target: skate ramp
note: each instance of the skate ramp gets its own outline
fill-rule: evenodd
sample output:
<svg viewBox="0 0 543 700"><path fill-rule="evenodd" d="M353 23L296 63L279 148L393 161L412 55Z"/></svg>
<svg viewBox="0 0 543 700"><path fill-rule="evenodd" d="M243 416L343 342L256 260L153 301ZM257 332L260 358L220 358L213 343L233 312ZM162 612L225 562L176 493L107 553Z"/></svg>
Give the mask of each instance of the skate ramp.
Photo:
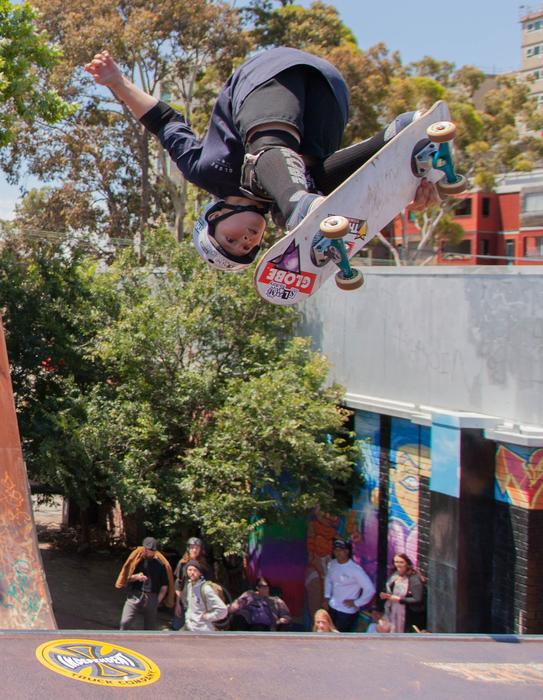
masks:
<svg viewBox="0 0 543 700"><path fill-rule="evenodd" d="M113 695L133 700L154 695L163 699L191 698L197 700L381 700L405 697L418 700L456 700L467 698L482 700L541 700L543 685L543 639L521 637L449 637L438 635L329 635L221 632L214 634L117 632L64 630L60 632L0 632L4 694L11 699L55 700L111 700Z"/></svg>
<svg viewBox="0 0 543 700"><path fill-rule="evenodd" d="M3 327L0 321L0 629L56 629L56 625L37 541L32 511L26 470L23 459L16 416Z"/></svg>

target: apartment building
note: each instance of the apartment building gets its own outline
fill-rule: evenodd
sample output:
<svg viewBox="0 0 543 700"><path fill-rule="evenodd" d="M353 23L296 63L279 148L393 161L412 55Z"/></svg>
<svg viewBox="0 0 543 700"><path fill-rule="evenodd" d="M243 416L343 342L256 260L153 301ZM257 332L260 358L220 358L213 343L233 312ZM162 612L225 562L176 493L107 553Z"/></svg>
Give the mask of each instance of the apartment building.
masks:
<svg viewBox="0 0 543 700"><path fill-rule="evenodd" d="M521 37L521 61L519 73L523 77L532 79L531 85L533 95L537 99L539 104L543 104L543 5L535 7L527 6L521 6L520 11Z"/></svg>

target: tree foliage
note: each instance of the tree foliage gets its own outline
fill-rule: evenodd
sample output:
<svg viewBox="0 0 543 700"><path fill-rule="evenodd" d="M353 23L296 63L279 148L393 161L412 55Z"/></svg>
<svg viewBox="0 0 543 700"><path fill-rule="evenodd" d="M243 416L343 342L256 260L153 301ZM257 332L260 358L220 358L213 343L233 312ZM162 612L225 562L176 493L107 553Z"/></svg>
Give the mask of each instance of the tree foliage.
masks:
<svg viewBox="0 0 543 700"><path fill-rule="evenodd" d="M36 28L37 13L28 3L14 4L7 0L0 0L0 146L5 146L16 138L16 123L20 120L31 126L37 118L53 123L68 116L72 109L59 96L56 91L47 85L49 75L61 56L59 48L49 43L47 35Z"/></svg>
<svg viewBox="0 0 543 700"><path fill-rule="evenodd" d="M345 481L352 476L352 454L345 445L325 440L327 432L338 432L346 416L337 406L338 389L325 389L326 363L308 349L307 342L291 338L296 313L259 303L249 275L218 276L204 270L184 246L177 248L167 234L158 232L145 251L145 265L140 265L129 252L113 266L106 283L118 293L119 313L109 319L97 335L93 353L108 368L109 382L95 388L88 406L94 420L88 425L87 450L100 446L96 457L114 477L110 488L128 512L141 508L164 535L175 533L182 523L190 522L202 528L210 539L226 549L240 551L256 519L278 520L284 513L301 512L320 501L333 503L333 491L329 476ZM264 486L277 486L282 477L285 482L282 489L263 495ZM244 493L250 483L251 494Z"/></svg>
<svg viewBox="0 0 543 700"><path fill-rule="evenodd" d="M2 165L12 180L16 181L24 169L49 184L56 201L71 202L71 213L65 208L63 214L65 230L71 230L80 215L87 221L89 212L94 211L95 227L113 238L132 238L161 217L167 217L182 237L186 203L186 187L179 188L179 178L173 178L167 159L156 143L128 110L121 107L109 92L96 86L82 68L99 49L108 48L127 75L149 93L163 93L177 103L198 130L209 116L205 92L210 90L209 81L213 74L213 92L248 50L249 40L241 29L239 15L228 3L200 0L178 3L172 0L151 4L137 0L119 3L96 0L90 13L87 6L73 0L33 0L40 13L40 25L63 47L64 57L53 76L58 90L68 98L77 97L81 109L55 129L43 124L30 130L21 128L17 140L3 155Z"/></svg>
<svg viewBox="0 0 543 700"><path fill-rule="evenodd" d="M0 249L0 296L5 306L5 325L26 462L32 478L73 499L83 510L92 502L119 501L125 513L144 512L147 526L173 542L182 527L201 528L211 542L229 551L242 551L256 522L276 522L320 503L333 508L335 483L353 479L353 451L346 440L329 438L341 432L347 413L338 406L341 394L337 387L326 388L327 363L310 349L308 341L293 336L297 312L261 303L253 289L250 274L219 276L205 270L186 245L178 246L169 232L161 229L147 236L139 259L128 249L106 268L82 243L31 241L8 235Z"/></svg>

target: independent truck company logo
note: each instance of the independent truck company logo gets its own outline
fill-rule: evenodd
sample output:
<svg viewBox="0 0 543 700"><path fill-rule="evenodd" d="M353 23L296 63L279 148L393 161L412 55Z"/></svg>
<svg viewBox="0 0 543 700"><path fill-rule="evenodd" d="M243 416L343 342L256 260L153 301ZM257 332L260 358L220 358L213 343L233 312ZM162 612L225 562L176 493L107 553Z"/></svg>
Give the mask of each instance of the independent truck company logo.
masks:
<svg viewBox="0 0 543 700"><path fill-rule="evenodd" d="M89 640L64 639L43 643L36 650L36 657L47 668L60 674L76 680L103 686L118 687L136 687L151 684L160 679L160 670L154 663L144 656L127 648L115 644Z"/></svg>

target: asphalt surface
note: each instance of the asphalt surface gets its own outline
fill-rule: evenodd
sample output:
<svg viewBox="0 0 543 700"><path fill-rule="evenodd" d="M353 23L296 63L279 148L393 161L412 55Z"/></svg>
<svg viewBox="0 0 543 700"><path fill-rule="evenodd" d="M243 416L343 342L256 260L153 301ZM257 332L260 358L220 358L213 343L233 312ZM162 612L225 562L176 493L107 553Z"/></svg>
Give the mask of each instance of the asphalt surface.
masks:
<svg viewBox="0 0 543 700"><path fill-rule="evenodd" d="M64 630L57 632L0 632L0 653L2 673L0 696L9 700L83 698L99 699L120 696L124 698L189 698L193 700L237 699L258 700L292 699L340 700L407 697L440 700L471 698L482 700L543 698L543 637L458 637L434 635L334 635L253 633L249 634L223 633L212 635L127 632L109 633L85 630ZM143 687L105 687L62 675L41 664L36 657L36 649L47 642L59 645L62 640L90 640L99 642L101 654L114 653L116 644L147 658L161 670L158 680Z"/></svg>

